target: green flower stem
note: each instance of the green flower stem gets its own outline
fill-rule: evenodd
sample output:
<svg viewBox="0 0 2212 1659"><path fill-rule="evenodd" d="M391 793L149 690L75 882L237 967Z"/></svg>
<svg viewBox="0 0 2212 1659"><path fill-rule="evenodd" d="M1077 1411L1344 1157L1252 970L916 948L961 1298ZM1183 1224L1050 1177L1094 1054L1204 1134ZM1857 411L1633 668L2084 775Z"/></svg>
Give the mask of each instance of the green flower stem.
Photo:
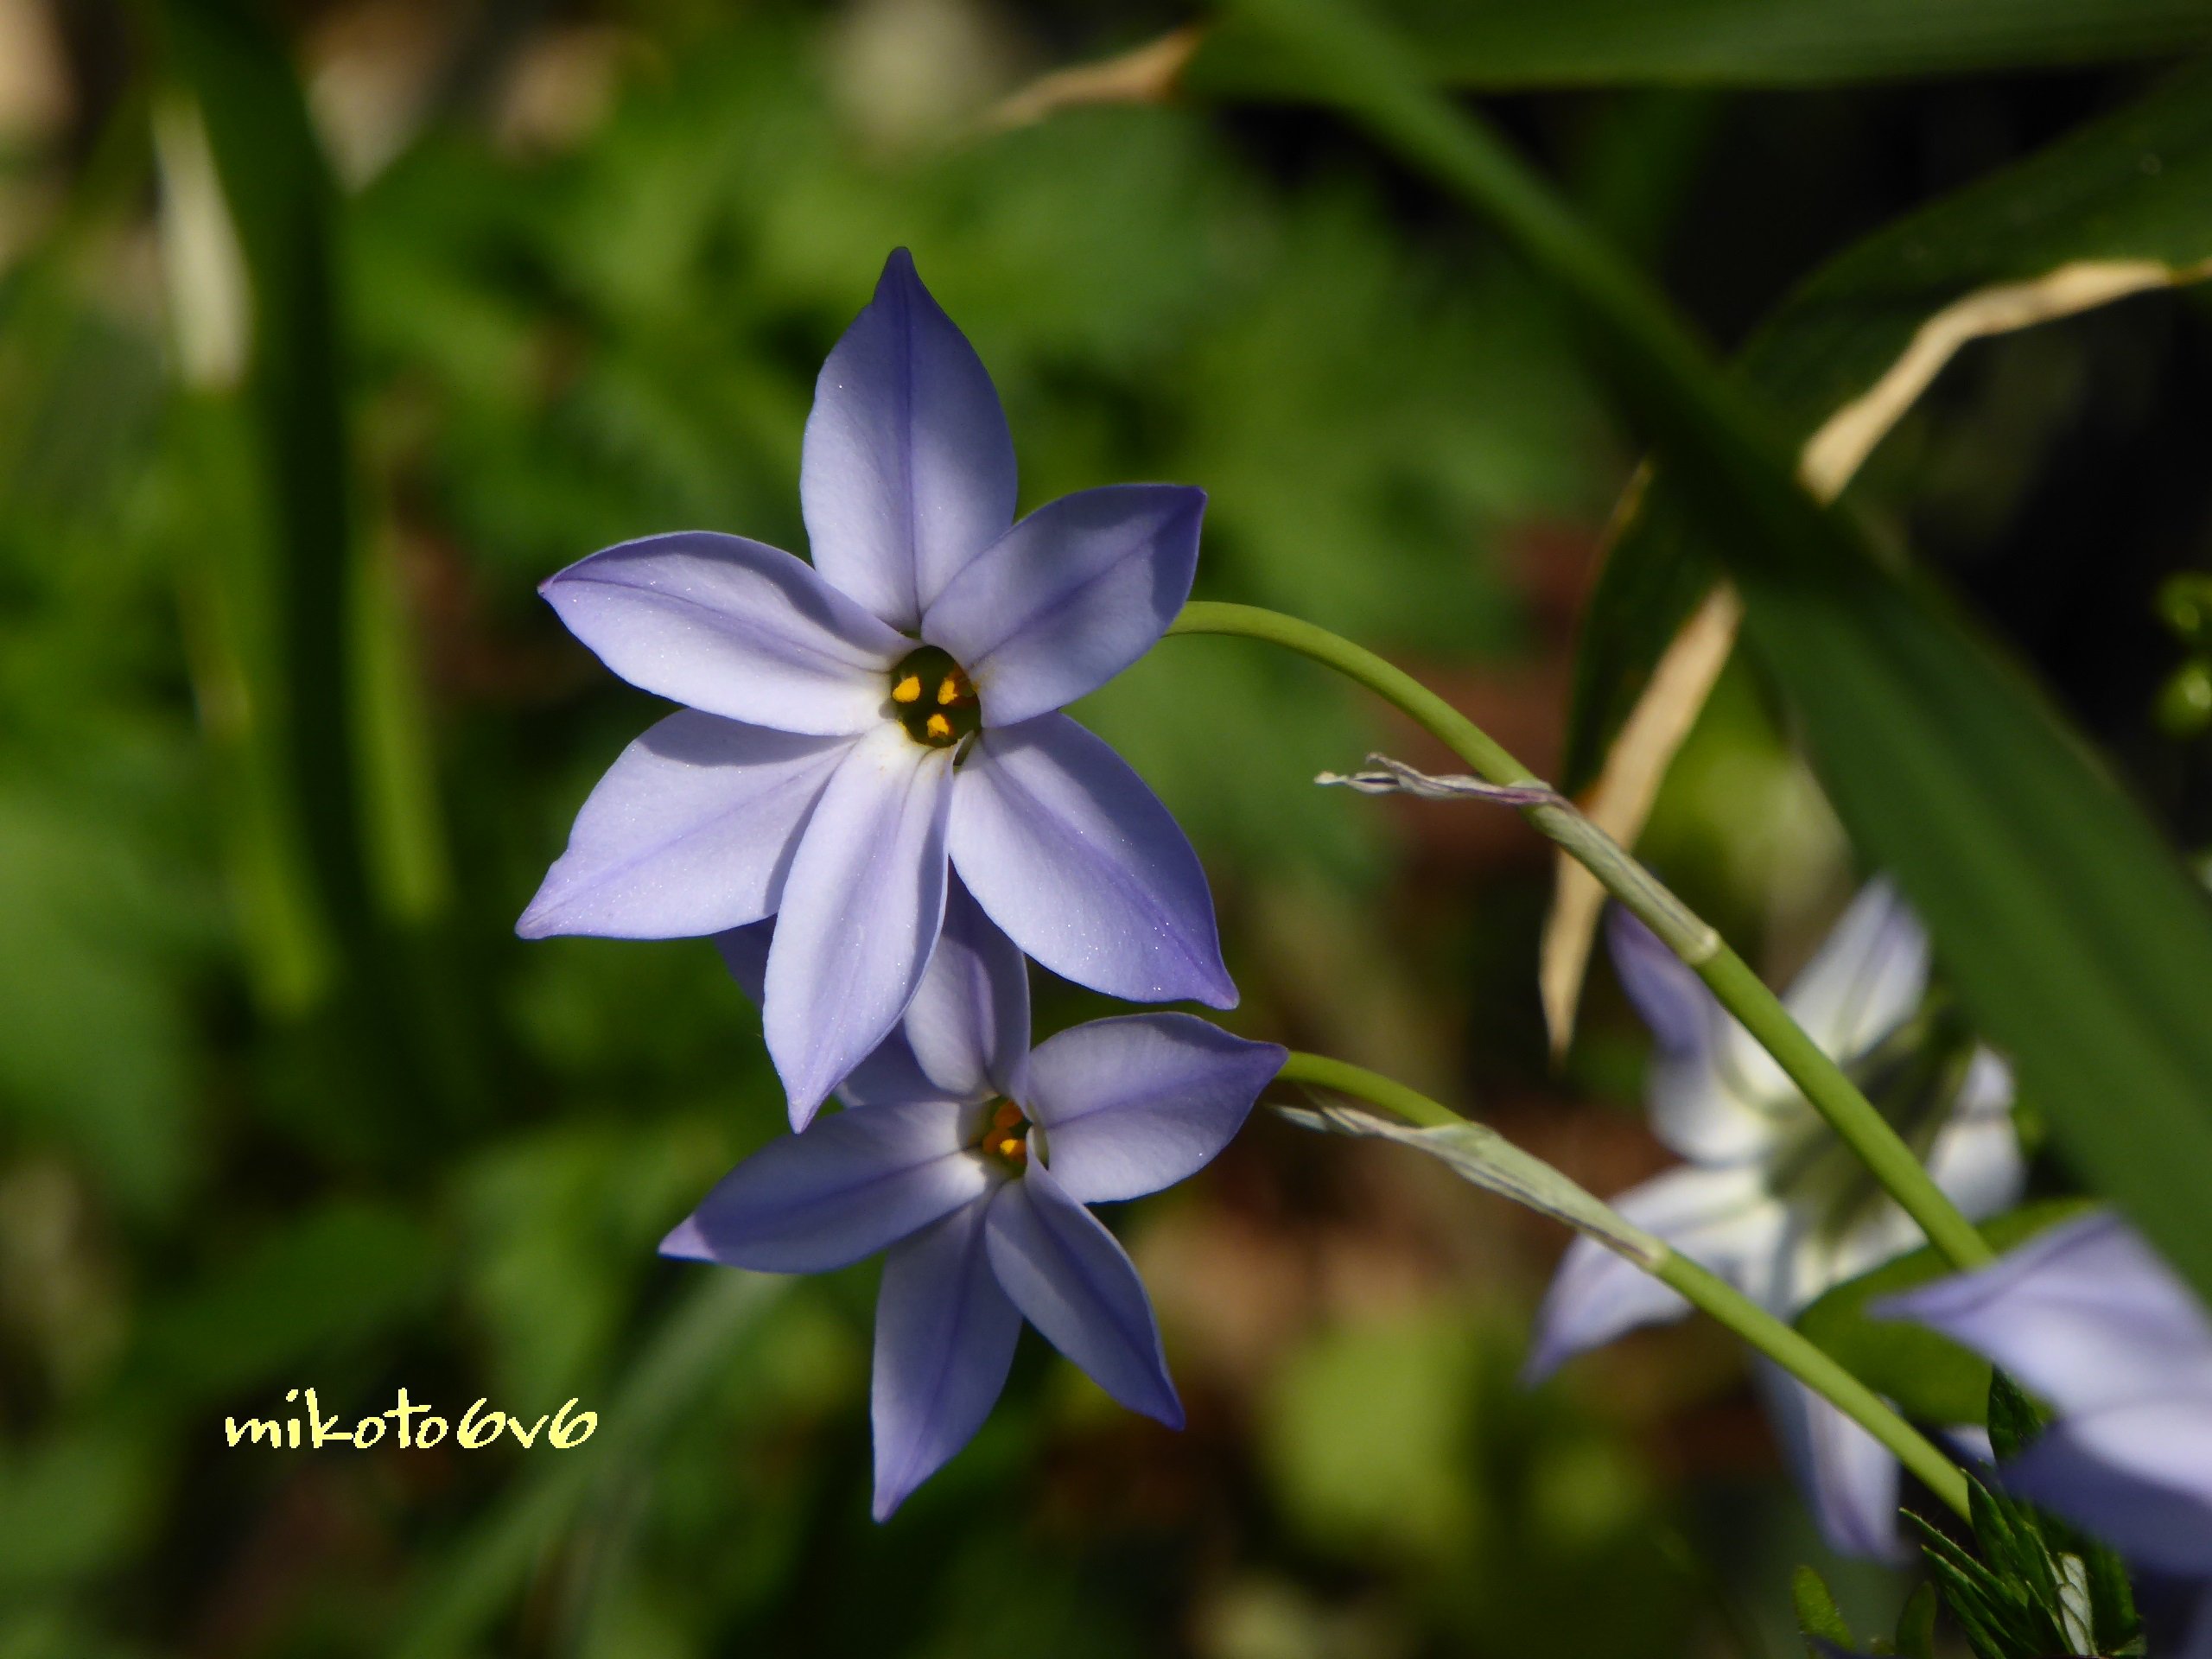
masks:
<svg viewBox="0 0 2212 1659"><path fill-rule="evenodd" d="M1947 1505L1963 1517L1968 1513L1968 1484L1961 1471L1935 1446L1827 1353L1720 1278L1609 1211L1618 1225L1601 1232L1592 1226L1587 1232L1667 1285L1858 1422ZM1389 1077L1349 1063L1293 1051L1278 1080L1305 1084L1362 1099L1426 1128L1454 1128L1468 1122L1440 1103ZM1592 1211L1607 1208L1554 1170L1546 1169L1550 1179ZM1621 1237L1640 1237L1642 1249L1623 1249ZM1561 1209L1547 1205L1547 1212L1560 1216Z"/></svg>
<svg viewBox="0 0 2212 1659"><path fill-rule="evenodd" d="M1984 1265L1994 1258L1985 1242L1932 1179L1906 1143L1839 1067L1798 1026L1772 992L1726 944L1616 842L1561 797L1516 809L1580 862L1697 973L1755 1041L1767 1051L1835 1132L1953 1266L1962 1269ZM1482 779L1496 785L1542 788L1541 780L1467 718L1414 678L1363 647L1313 623L1260 607L1198 600L1186 605L1168 633L1237 635L1267 641L1308 656L1376 692L1442 741Z"/></svg>

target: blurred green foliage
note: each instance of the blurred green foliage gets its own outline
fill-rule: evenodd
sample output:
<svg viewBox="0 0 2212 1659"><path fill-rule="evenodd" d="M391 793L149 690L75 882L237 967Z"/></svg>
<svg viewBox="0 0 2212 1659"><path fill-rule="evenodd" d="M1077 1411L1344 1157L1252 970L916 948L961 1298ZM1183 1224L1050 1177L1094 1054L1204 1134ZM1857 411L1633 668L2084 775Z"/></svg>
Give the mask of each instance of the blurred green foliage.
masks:
<svg viewBox="0 0 2212 1659"><path fill-rule="evenodd" d="M1375 1659L1447 1653L1732 1653L1794 1629L1777 1560L1809 1551L1723 1344L1675 1332L1530 1397L1512 1381L1529 1305L1559 1240L1421 1175L1261 1125L1205 1180L1128 1218L1194 1420L1182 1438L1122 1418L1033 1340L992 1425L886 1529L866 1518L869 1270L790 1285L658 1263L652 1247L716 1176L783 1121L753 1017L704 945L514 941L510 930L593 780L654 710L560 633L533 583L603 543L697 524L798 547L798 447L816 369L892 246L904 244L997 378L1021 456L1024 505L1101 481L1175 478L1211 492L1199 591L1303 613L1414 661L1545 761L1562 717L1566 620L1628 454L1551 296L1359 143L1313 123L1177 105L1084 109L1003 131L982 118L1026 73L1130 41L1081 10L872 1L836 10L323 4L289 10L282 33L213 1L160 10L68 7L49 68L77 107L0 148L0 1656L779 1653ZM1516 1113L1602 1192L1649 1168L1627 1024L1605 1007L1566 1079L1544 1077L1529 976L1544 867L1511 828L1444 826L1305 785L1402 733L1294 664L1220 642L1175 641L1082 709L1156 785L1208 857L1251 1035L1306 1036ZM1656 853L1732 930L1762 918L1786 957L1843 880L1840 842L1755 688L1736 680L1710 710L1653 832ZM601 1422L584 1448L294 1452L223 1446L225 1416L284 1415L297 1386L351 1418L407 1390L457 1415L475 1397L531 1418L575 1395ZM1681 149L1632 213L1656 253L1754 137L1658 102L1565 103L1519 111L1582 188L1607 188L1581 139ZM308 297L224 316L222 177L249 269L284 272ZM332 156L264 154L276 185L238 193L234 173L312 111ZM1855 1624L1892 1619L1898 1586L1837 1577ZM1044 1029L1097 1011L1065 987L1039 987ZM1872 172L1893 131L1878 111L1857 138ZM329 407L295 419L316 372Z"/></svg>

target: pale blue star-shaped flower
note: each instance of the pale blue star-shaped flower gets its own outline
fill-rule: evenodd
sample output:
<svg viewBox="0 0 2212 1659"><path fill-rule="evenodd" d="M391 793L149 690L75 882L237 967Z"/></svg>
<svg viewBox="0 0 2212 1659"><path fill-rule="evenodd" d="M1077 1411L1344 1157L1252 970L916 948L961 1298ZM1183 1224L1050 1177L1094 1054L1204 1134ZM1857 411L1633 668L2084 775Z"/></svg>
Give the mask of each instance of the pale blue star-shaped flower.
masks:
<svg viewBox="0 0 2212 1659"><path fill-rule="evenodd" d="M848 1107L770 1144L737 1166L662 1245L664 1254L766 1272L817 1273L887 1251L877 1310L872 1395L877 1519L883 1519L975 1434L1001 1392L1024 1318L1122 1405L1176 1427L1183 1421L1149 1300L1128 1255L1084 1206L1153 1193L1196 1173L1230 1141L1286 1057L1282 1048L1240 1039L1188 1014L1154 1014L1101 1020L1060 1033L1032 1051L1023 956L956 879L947 899L942 935L899 1029L842 1085ZM772 922L737 929L717 940L738 982L757 998L773 965Z"/></svg>
<svg viewBox="0 0 2212 1659"><path fill-rule="evenodd" d="M2212 1318L2168 1266L2117 1217L2098 1212L2048 1230L1981 1270L1946 1279L1875 1304L1877 1316L1917 1321L1981 1353L2056 1409L2055 1422L2000 1471L2007 1489L2103 1538L2139 1568L2180 1588L2195 1607L2176 1659L2212 1659Z"/></svg>
<svg viewBox="0 0 2212 1659"><path fill-rule="evenodd" d="M1722 1007L1699 978L1625 911L1610 916L1609 941L1620 978L1657 1043L1649 1084L1653 1126L1660 1139L1687 1160L1612 1200L1623 1214L1787 1320L1825 1291L1921 1243L1913 1224L1874 1184L1770 1058ZM1858 896L1784 998L1790 1013L1815 1041L1895 1112L1939 1185L1969 1217L1989 1215L2017 1199L2024 1170L2010 1120L2011 1073L1994 1054L1978 1049L1954 1088L1931 1088L1896 1041L1923 1001L1929 969L1926 934L1888 883L1876 880ZM1897 1464L1890 1453L1833 1405L1764 1361L1757 1374L1766 1409L1828 1542L1846 1553L1897 1560ZM1586 1238L1570 1246L1541 1310L1527 1375L1540 1379L1567 1358L1646 1323L1683 1316L1690 1306L1666 1286Z"/></svg>
<svg viewBox="0 0 2212 1659"><path fill-rule="evenodd" d="M1189 594L1205 495L1191 486L1125 484L1061 497L1015 522L1015 457L998 397L976 353L927 292L902 249L823 367L804 437L799 490L813 563L740 536L690 531L624 543L551 576L541 589L571 631L624 679L686 705L629 746L588 798L518 931L654 938L709 935L773 914L780 920L766 970L764 1032L798 1127L892 1029L914 995L939 932L950 868L1022 950L1062 976L1124 1000L1235 1006L1206 882L1193 850L1161 803L1112 750L1058 710L1128 667L1158 639Z"/></svg>

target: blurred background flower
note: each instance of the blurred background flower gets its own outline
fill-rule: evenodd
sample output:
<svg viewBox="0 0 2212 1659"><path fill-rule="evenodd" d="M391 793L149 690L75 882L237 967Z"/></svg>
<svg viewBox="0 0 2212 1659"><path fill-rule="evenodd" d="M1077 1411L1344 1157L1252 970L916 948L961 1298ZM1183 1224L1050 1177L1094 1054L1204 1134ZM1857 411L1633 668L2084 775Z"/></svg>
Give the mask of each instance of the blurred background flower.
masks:
<svg viewBox="0 0 2212 1659"><path fill-rule="evenodd" d="M0 1655L1159 1654L1279 1659L1546 1652L1630 1656L1785 1651L1788 1567L1827 1557L1793 1496L1732 1344L1699 1324L1637 1335L1536 1396L1514 1380L1561 1236L1412 1160L1319 1141L1261 1119L1199 1179L1114 1221L1152 1291L1191 1427L1179 1437L1128 1416L1033 1344L979 1439L879 1530L867 1514L869 1268L795 1284L683 1270L653 1249L709 1185L783 1121L756 1020L707 945L514 941L511 929L592 782L658 711L563 634L533 585L591 549L670 524L727 529L798 548L798 443L816 370L893 245L908 245L990 366L1021 443L1023 508L1109 479L1178 479L1210 493L1199 593L1301 612L1414 664L1540 768L1557 754L1573 613L1632 450L1606 414L1555 303L1459 213L1345 129L1313 114L1170 101L1001 118L1035 75L1155 41L1185 14L1055 0L861 0L824 8L649 0L302 0L273 8L0 0ZM1235 642L1175 639L1076 709L1157 790L1207 860L1242 1003L1233 1028L1376 1065L1481 1115L1605 1192L1663 1166L1639 1108L1643 1033L1606 982L1562 1071L1548 1062L1531 970L1549 876L1543 846L1507 815L1358 800L1306 785L1378 746L1435 769L1446 760L1306 669ZM2140 592L2209 551L2202 302L2158 293L1966 351L1872 460L1857 494L1981 600L2185 834L2207 831L2205 753L2160 735L2148 712L2177 658ZM2120 66L1776 93L1569 90L1492 96L1491 111L1723 343L1855 235L2137 93L2151 71ZM1731 675L1671 776L1645 851L1779 983L1801 964L1854 883L1836 826L1751 679ZM226 1451L219 1424L312 1383L328 1409L391 1394L536 1413L578 1395L601 1427L575 1453ZM1883 1626L1903 1582L1845 1566L1830 1575L1863 1627ZM1039 1039L1107 1007L1039 975Z"/></svg>

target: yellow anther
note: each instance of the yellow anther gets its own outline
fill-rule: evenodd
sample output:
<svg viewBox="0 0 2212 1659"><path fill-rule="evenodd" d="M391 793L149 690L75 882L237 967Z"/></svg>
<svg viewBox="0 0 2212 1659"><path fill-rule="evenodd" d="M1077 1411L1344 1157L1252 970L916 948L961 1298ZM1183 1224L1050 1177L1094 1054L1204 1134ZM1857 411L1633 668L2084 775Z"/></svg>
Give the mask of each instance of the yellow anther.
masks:
<svg viewBox="0 0 2212 1659"><path fill-rule="evenodd" d="M1016 1137L1008 1136L1000 1141L997 1149L1001 1157L1014 1159L1025 1151L1023 1141Z"/></svg>
<svg viewBox="0 0 2212 1659"><path fill-rule="evenodd" d="M953 734L953 728L950 721L943 713L932 713L925 722L925 730L930 737L941 742L950 741Z"/></svg>
<svg viewBox="0 0 2212 1659"><path fill-rule="evenodd" d="M947 674L941 682L937 696L937 702L941 706L950 705L960 701L963 694L963 689L958 678L953 674Z"/></svg>
<svg viewBox="0 0 2212 1659"><path fill-rule="evenodd" d="M893 685L891 695L894 702L904 704L916 703L920 698L922 689L919 675L909 673L898 680Z"/></svg>

